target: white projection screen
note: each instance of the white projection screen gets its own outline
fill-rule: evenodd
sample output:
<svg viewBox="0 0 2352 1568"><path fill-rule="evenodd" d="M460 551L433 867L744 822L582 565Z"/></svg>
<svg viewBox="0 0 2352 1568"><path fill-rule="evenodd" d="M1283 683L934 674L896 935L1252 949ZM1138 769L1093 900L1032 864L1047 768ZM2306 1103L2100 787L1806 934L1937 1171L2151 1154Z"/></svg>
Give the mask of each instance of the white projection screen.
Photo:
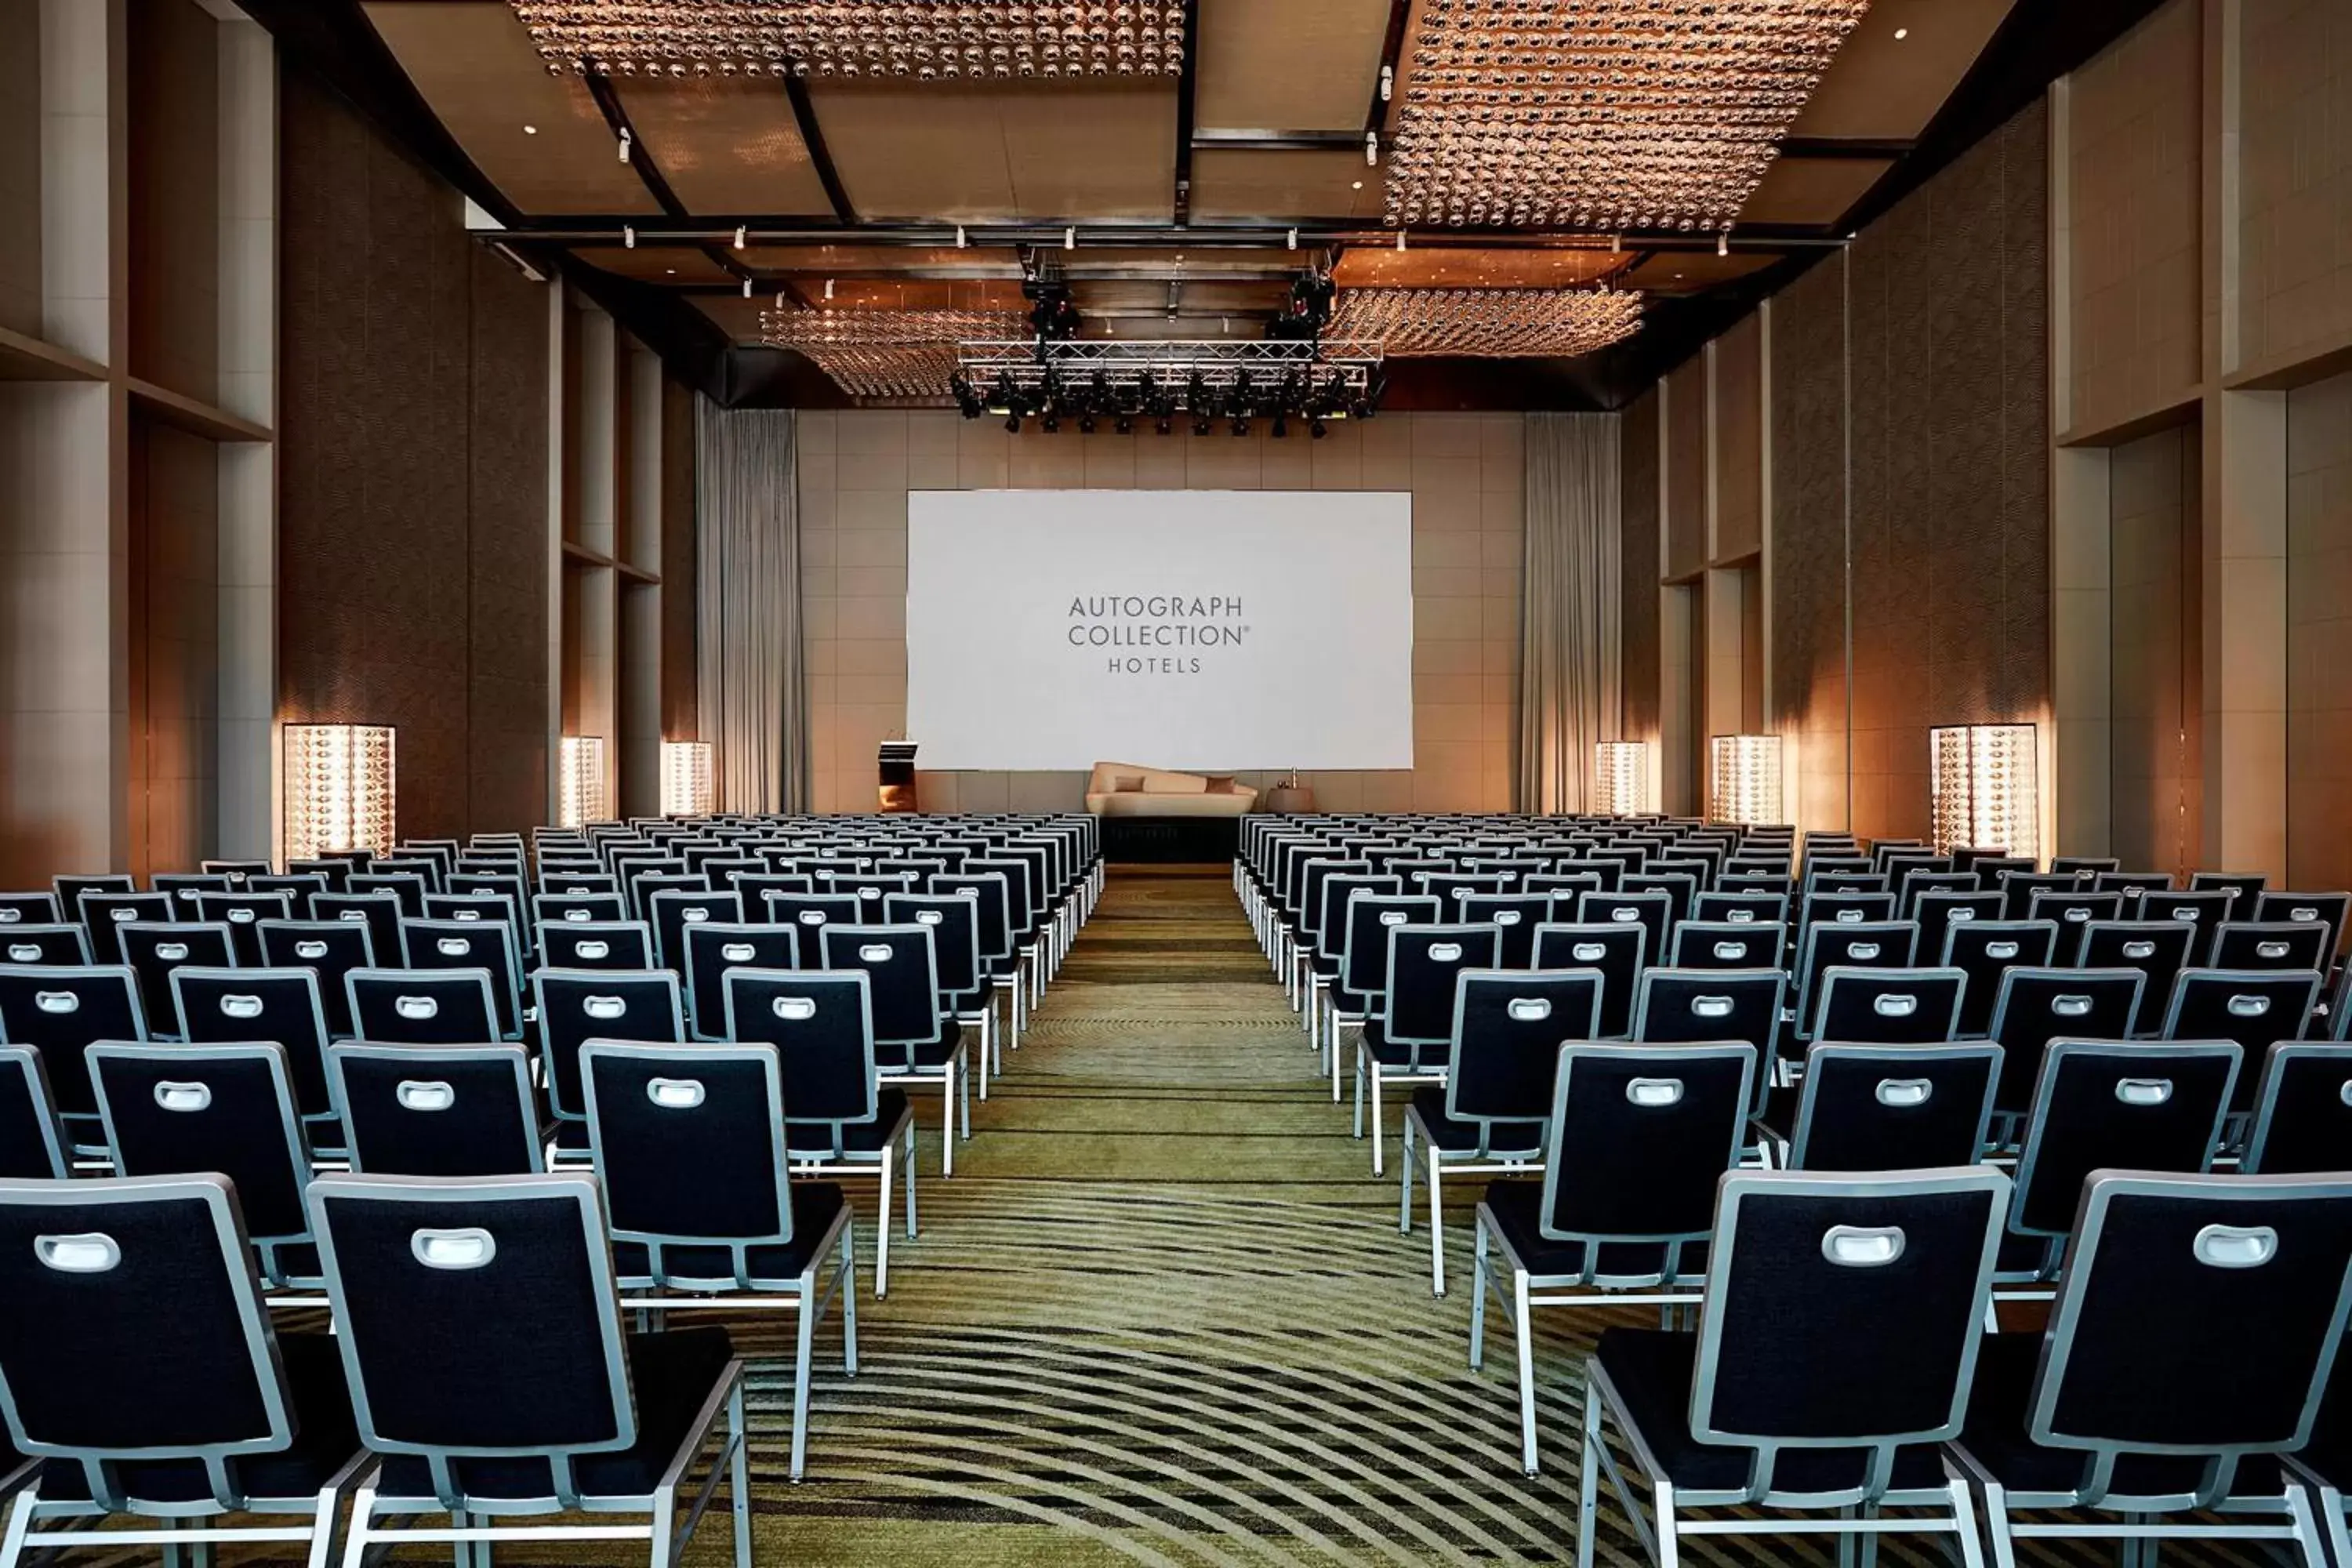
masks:
<svg viewBox="0 0 2352 1568"><path fill-rule="evenodd" d="M908 499L907 738L919 745L921 766L940 770L1083 770L1106 760L1193 771L1407 769L1412 765L1411 495L1387 492L1003 490L911 492Z"/></svg>

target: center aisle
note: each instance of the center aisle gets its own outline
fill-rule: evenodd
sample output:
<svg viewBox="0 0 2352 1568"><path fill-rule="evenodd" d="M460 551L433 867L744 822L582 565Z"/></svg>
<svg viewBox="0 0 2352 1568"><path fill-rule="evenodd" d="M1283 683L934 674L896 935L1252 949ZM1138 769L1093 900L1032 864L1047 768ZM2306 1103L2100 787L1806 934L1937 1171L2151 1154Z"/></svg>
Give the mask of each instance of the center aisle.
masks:
<svg viewBox="0 0 2352 1568"><path fill-rule="evenodd" d="M1315 1079L1311 1053L1219 867L1117 875L959 1156L955 1179L938 1181L936 1148L922 1149L921 1238L894 1249L890 1296L861 1295L861 1375L843 1379L832 1325L821 1333L807 1479L791 1488L781 1474L788 1431L780 1383L765 1383L760 1532L768 1562L854 1564L1433 1563L1566 1561L1576 1508L1571 1445L1555 1443L1556 1468L1532 1483L1520 1479L1507 1337L1482 1377L1466 1372L1467 1230L1455 1227L1461 1281L1444 1302L1429 1296L1424 1240L1396 1234L1394 1180L1372 1182L1367 1154ZM1543 1400L1553 1432L1574 1426L1562 1390Z"/></svg>

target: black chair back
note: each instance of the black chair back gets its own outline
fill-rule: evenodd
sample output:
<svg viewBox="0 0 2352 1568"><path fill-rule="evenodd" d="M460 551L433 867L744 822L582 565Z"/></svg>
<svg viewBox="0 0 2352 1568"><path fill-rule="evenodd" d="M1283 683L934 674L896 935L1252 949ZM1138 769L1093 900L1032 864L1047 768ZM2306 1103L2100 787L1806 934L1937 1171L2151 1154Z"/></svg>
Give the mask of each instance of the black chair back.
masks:
<svg viewBox="0 0 2352 1568"><path fill-rule="evenodd" d="M122 965L26 965L0 964L0 1040L40 1049L59 1112L69 1117L95 1117L99 1110L83 1053L98 1040L145 1041L148 1036L134 972Z"/></svg>
<svg viewBox="0 0 2352 1568"><path fill-rule="evenodd" d="M2333 966L2332 929L2324 922L2269 922L2226 921L2216 930L2210 954L2210 968L2243 970L2305 970L2325 973Z"/></svg>
<svg viewBox="0 0 2352 1568"><path fill-rule="evenodd" d="M420 919L404 921L402 930L404 958L409 970L416 973L481 972L488 976L495 1009L495 1032L485 1032L473 1038L520 1039L520 957L512 931L504 924Z"/></svg>
<svg viewBox="0 0 2352 1568"><path fill-rule="evenodd" d="M541 963L545 967L568 970L608 970L631 973L655 968L654 942L650 928L643 921L604 921L551 923L541 927Z"/></svg>
<svg viewBox="0 0 2352 1568"><path fill-rule="evenodd" d="M195 921L164 922L131 921L115 929L122 961L139 978L142 1009L158 1035L179 1036L185 1032L173 997L171 976L175 969L191 964L222 968L245 963L231 930L227 925Z"/></svg>
<svg viewBox="0 0 2352 1568"><path fill-rule="evenodd" d="M122 927L132 922L159 923L173 921L178 916L171 894L96 890L86 892L79 901L92 958L98 963L110 964L124 963L120 933Z"/></svg>
<svg viewBox="0 0 2352 1568"><path fill-rule="evenodd" d="M1781 968L1785 958L1786 927L1778 921L1761 922L1692 920L1676 925L1666 962L1682 969L1729 969Z"/></svg>
<svg viewBox="0 0 2352 1568"><path fill-rule="evenodd" d="M2178 974L2165 1016L2163 1037L2168 1040L2231 1040L2250 1060L2259 1060L2273 1041L2301 1037L2318 999L2322 982L2315 972L2243 970L2190 967ZM2242 1075L2231 1110L2241 1114L2252 1109L2254 1073Z"/></svg>
<svg viewBox="0 0 2352 1568"><path fill-rule="evenodd" d="M1596 969L1604 976L1597 1033L1601 1039L1624 1039L1631 1034L1637 981L1650 956L1647 928L1640 924L1549 922L1538 928L1533 963L1535 969Z"/></svg>
<svg viewBox="0 0 2352 1568"><path fill-rule="evenodd" d="M2132 1037L2149 1036L2158 1033L2178 975L2200 940L2200 930L2193 921L2126 921L2094 923L2084 929L2077 960L2084 968L2104 969L2136 968L2146 977L2129 1032Z"/></svg>
<svg viewBox="0 0 2352 1568"><path fill-rule="evenodd" d="M261 921L291 920L297 912L296 899L291 892L247 890L231 893L200 893L195 900L200 921L226 925L233 931L237 963L257 965L264 963L258 928Z"/></svg>
<svg viewBox="0 0 2352 1568"><path fill-rule="evenodd" d="M2254 1118L2239 1167L2244 1173L2295 1174L2342 1171L2352 1155L2352 1045L2281 1040L2269 1048L2257 1094Z"/></svg>
<svg viewBox="0 0 2352 1568"><path fill-rule="evenodd" d="M1540 1146L1542 1125L1549 1117L1559 1042L1591 1038L1598 1020L1603 976L1592 970L1465 970L1458 974L1449 1068L1444 1092L1448 1118L1479 1125L1482 1153L1493 1146L1518 1150Z"/></svg>
<svg viewBox="0 0 2352 1568"><path fill-rule="evenodd" d="M682 1043L686 1037L677 975L663 970L616 971L541 969L533 977L547 1088L553 1113L567 1121L585 1120L586 1104L579 1058L581 1047L592 1039L647 1043Z"/></svg>
<svg viewBox="0 0 2352 1568"><path fill-rule="evenodd" d="M171 976L174 1005L184 1037L190 1045L231 1045L252 1040L272 1041L281 1048L299 1117L308 1120L331 1120L334 1109L326 1076L325 1054L330 1043L319 976L310 967L238 968L188 965L176 969Z"/></svg>
<svg viewBox="0 0 2352 1568"><path fill-rule="evenodd" d="M39 1051L29 1046L0 1045L0 1180L66 1180L69 1174L67 1143L60 1131L57 1113Z"/></svg>
<svg viewBox="0 0 2352 1568"><path fill-rule="evenodd" d="M2124 912L2124 895L2120 892L2096 892L2078 885L2070 888L2035 891L2029 899L2027 919L2052 921L2058 931L2052 961L2063 965L2075 963L2082 947L2084 931L2093 922L2120 921Z"/></svg>
<svg viewBox="0 0 2352 1568"><path fill-rule="evenodd" d="M1389 987L1379 1016L1380 1027L1389 1042L1420 1047L1450 1046L1457 977L1465 971L1499 968L1502 931L1496 925L1442 924L1396 927L1389 930ZM1430 1053L1433 1059L1443 1060L1443 1050ZM1417 1065L1424 1053L1417 1048L1413 1053Z"/></svg>
<svg viewBox="0 0 2352 1568"><path fill-rule="evenodd" d="M740 924L745 915L740 896L731 891L667 889L652 893L647 899L650 923L655 932L656 964L684 973L687 966L686 936L690 927L709 923Z"/></svg>
<svg viewBox="0 0 2352 1568"><path fill-rule="evenodd" d="M1977 1164L1985 1152L2002 1049L1989 1040L1913 1046L1822 1041L1809 1048L1790 1144L1790 1168L1828 1172L1905 1171Z"/></svg>
<svg viewBox="0 0 2352 1568"><path fill-rule="evenodd" d="M400 926L404 914L397 894L379 890L319 894L312 897L309 914L313 921L335 921L363 926L367 931L372 957L376 963L389 964L399 961L402 951Z"/></svg>
<svg viewBox="0 0 2352 1568"><path fill-rule="evenodd" d="M1992 1010L1999 997L2001 975L2011 967L2049 967L2057 943L2056 927L2048 921L1971 921L1948 927L1941 963L1947 967L1958 969L1968 977L1957 1030L1962 1037L1980 1037L1990 1032Z"/></svg>
<svg viewBox="0 0 2352 1568"><path fill-rule="evenodd" d="M1389 989L1390 931L1410 926L1437 925L1441 910L1439 900L1425 894L1398 895L1366 894L1350 901L1347 908L1347 931L1342 951L1339 988L1358 1005L1375 1005Z"/></svg>
<svg viewBox="0 0 2352 1568"><path fill-rule="evenodd" d="M1495 926L1500 933L1499 968L1524 969L1531 966L1537 929L1549 919L1553 901L1547 894L1503 893L1471 893L1456 900L1461 923Z"/></svg>
<svg viewBox="0 0 2352 1568"><path fill-rule="evenodd" d="M2021 1235L2062 1238L2072 1232L2085 1177L2098 1170L2196 1173L2208 1170L2220 1146L2224 1121L2242 1058L2239 1047L2228 1041L2134 1043L2061 1039L2049 1043L2017 1165L2017 1190L2008 1226Z"/></svg>
<svg viewBox="0 0 2352 1568"><path fill-rule="evenodd" d="M348 972L345 978L357 1039L387 1044L451 1045L489 1042L500 1038L491 971L482 968L423 971L378 968Z"/></svg>
<svg viewBox="0 0 2352 1568"><path fill-rule="evenodd" d="M1705 1239L1712 1226L1718 1184L1738 1160L1759 1059L1753 1047L1743 1043L1675 1045L1570 1043L1559 1049L1540 1211L1540 1233L1549 1240L1586 1243L1584 1275L1601 1273L1601 1247L1610 1242L1656 1243L1664 1247L1659 1267L1636 1269L1644 1276L1678 1274L1682 1246Z"/></svg>
<svg viewBox="0 0 2352 1568"><path fill-rule="evenodd" d="M2145 975L2137 969L2094 970L2059 967L2013 966L2003 972L1990 1025L1990 1037L2000 1044L2005 1055L1995 1107L2004 1114L2021 1114L2030 1109L2048 1042L2062 1037L2100 1040L2125 1040L2138 1011Z"/></svg>
<svg viewBox="0 0 2352 1568"><path fill-rule="evenodd" d="M345 1122L352 1170L408 1177L471 1177L535 1173L542 1168L543 1150L528 1060L520 1047L512 1045L425 1046L355 1042L334 1047L330 1053L330 1079Z"/></svg>
<svg viewBox="0 0 2352 1568"><path fill-rule="evenodd" d="M735 969L726 976L729 1038L740 1044L769 1044L777 1048L790 1126L787 1138L795 1152L840 1152L845 1126L873 1122L879 1106L878 1062L871 1011L871 983L866 972L789 972Z"/></svg>
<svg viewBox="0 0 2352 1568"><path fill-rule="evenodd" d="M800 967L803 928L761 923L723 923L690 925L685 933L685 969L688 1017L693 1039L725 1040L725 975L733 969L792 970Z"/></svg>
<svg viewBox="0 0 2352 1568"><path fill-rule="evenodd" d="M1645 957L1666 953L1673 920L1673 895L1662 889L1644 892L1631 892L1621 889L1613 892L1580 894L1576 901L1575 922L1582 924L1637 924L1644 932L1643 951Z"/></svg>

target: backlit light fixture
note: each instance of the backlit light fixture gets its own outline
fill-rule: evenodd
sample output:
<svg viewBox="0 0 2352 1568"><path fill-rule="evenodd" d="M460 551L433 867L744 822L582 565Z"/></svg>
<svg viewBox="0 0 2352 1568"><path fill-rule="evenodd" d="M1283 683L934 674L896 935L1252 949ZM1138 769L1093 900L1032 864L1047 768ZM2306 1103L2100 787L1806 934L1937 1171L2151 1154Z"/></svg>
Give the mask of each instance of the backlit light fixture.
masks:
<svg viewBox="0 0 2352 1568"><path fill-rule="evenodd" d="M1595 808L1601 813L1620 816L1636 815L1648 810L1649 746L1645 742L1613 741L1598 742L1595 747Z"/></svg>
<svg viewBox="0 0 2352 1568"><path fill-rule="evenodd" d="M1931 730L1931 826L1935 850L1942 854L1958 846L1995 846L2012 855L2039 859L2039 815L2036 728L2028 722L1943 727Z"/></svg>
<svg viewBox="0 0 2352 1568"><path fill-rule="evenodd" d="M1732 734L1710 738L1711 779L1709 820L1720 824L1766 825L1782 822L1782 752L1780 736L1767 734Z"/></svg>
<svg viewBox="0 0 2352 1568"><path fill-rule="evenodd" d="M611 819L605 798L604 742L601 736L562 736L561 749L559 826L577 829L590 823Z"/></svg>
<svg viewBox="0 0 2352 1568"><path fill-rule="evenodd" d="M705 816L713 810L712 748L709 742L698 741L665 741L662 745L662 776L661 810L665 816Z"/></svg>
<svg viewBox="0 0 2352 1568"><path fill-rule="evenodd" d="M353 848L388 852L395 839L395 730L389 726L299 723L283 726L285 856L291 861Z"/></svg>

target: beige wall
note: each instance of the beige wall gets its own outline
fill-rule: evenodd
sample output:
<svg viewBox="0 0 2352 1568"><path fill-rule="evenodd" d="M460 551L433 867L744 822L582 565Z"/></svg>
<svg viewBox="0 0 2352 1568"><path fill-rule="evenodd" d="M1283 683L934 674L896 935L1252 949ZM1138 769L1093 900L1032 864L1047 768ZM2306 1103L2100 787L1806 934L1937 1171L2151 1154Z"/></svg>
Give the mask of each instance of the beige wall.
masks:
<svg viewBox="0 0 2352 1568"><path fill-rule="evenodd" d="M2296 888L2352 889L2352 374L2342 374L2288 394L2288 754L2287 758L2288 875Z"/></svg>
<svg viewBox="0 0 2352 1568"><path fill-rule="evenodd" d="M814 807L821 811L871 811L876 802L875 747L905 727L906 498L910 489L1074 489L1409 490L1413 495L1415 766L1412 771L1311 773L1319 805L1331 810L1508 810L1515 774L1524 473L1520 415L1396 414L1331 425L1327 439L1271 438L1262 421L1250 437L1138 434L1006 433L996 421L967 421L949 411L805 412L799 420L803 595ZM1082 805L1084 773L923 773L919 796L928 810L1075 809ZM1271 783L1277 774L1243 774L1245 783ZM1186 759L1134 758L1178 766Z"/></svg>
<svg viewBox="0 0 2352 1568"><path fill-rule="evenodd" d="M2259 88L2242 94L2240 212L2239 344L2232 369L2268 370L2316 353L2343 352L2352 342L2352 8L2339 0L2254 0L2242 5L2240 47L2243 78Z"/></svg>
<svg viewBox="0 0 2352 1568"><path fill-rule="evenodd" d="M2071 144L2064 152L2072 202L2073 241L2066 281L2075 337L2066 390L2071 405L2060 426L2068 431L2107 428L2196 397L2200 371L2200 214L2202 58L2200 0L2172 0L2073 76L2070 91Z"/></svg>
<svg viewBox="0 0 2352 1568"><path fill-rule="evenodd" d="M2112 691L2110 851L2133 868L2182 871L2198 868L2201 822L2201 717L2199 706L2201 651L2199 443L2195 429L2174 426L2115 448L2111 474Z"/></svg>

